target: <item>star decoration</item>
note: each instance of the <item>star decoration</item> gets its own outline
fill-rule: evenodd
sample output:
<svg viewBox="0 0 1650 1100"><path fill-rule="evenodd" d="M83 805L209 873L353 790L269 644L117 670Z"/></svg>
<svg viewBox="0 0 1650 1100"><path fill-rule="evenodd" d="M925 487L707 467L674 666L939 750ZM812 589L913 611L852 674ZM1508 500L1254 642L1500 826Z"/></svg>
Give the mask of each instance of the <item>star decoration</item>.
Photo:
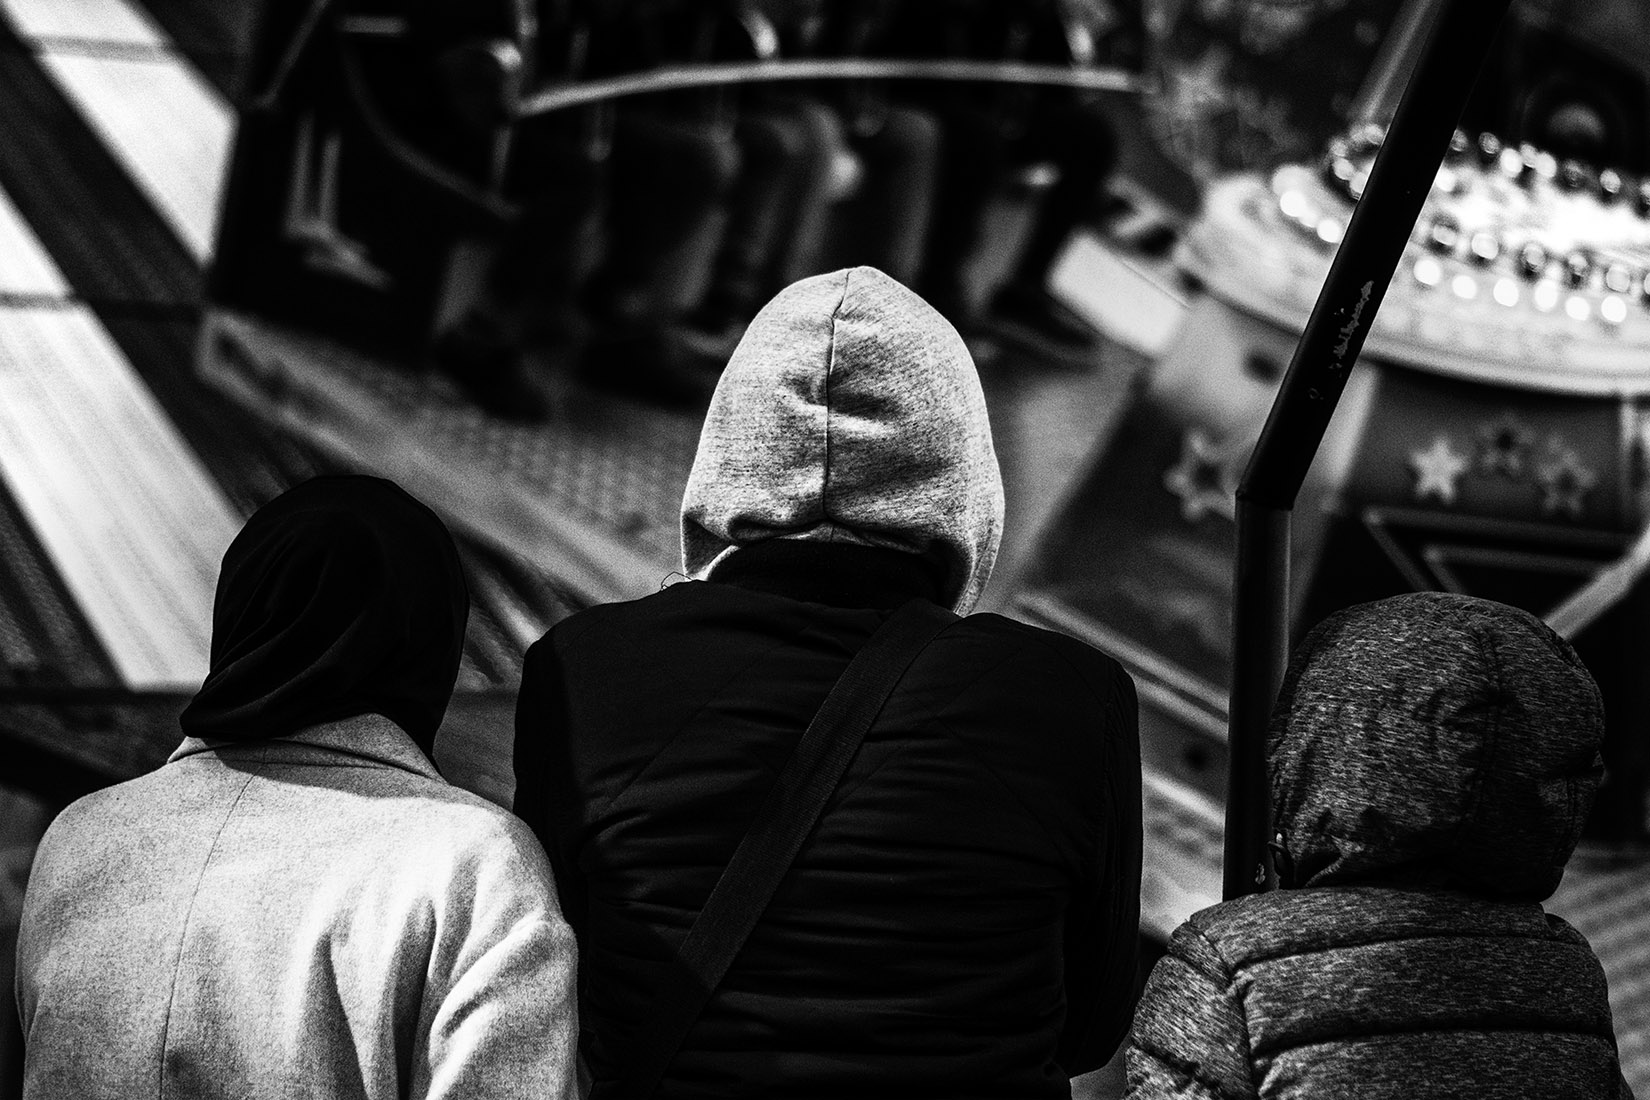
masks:
<svg viewBox="0 0 1650 1100"><path fill-rule="evenodd" d="M1411 451L1409 464L1417 479L1415 497L1419 502L1435 496L1442 504L1451 505L1456 501L1458 479L1472 464L1468 456L1455 451L1446 436L1438 435L1429 449Z"/></svg>
<svg viewBox="0 0 1650 1100"><path fill-rule="evenodd" d="M1479 472L1485 475L1499 475L1515 481L1524 478L1528 466L1534 433L1509 411L1496 419L1483 422L1477 429L1477 456Z"/></svg>
<svg viewBox="0 0 1650 1100"><path fill-rule="evenodd" d="M1541 509L1544 515L1566 514L1572 519L1579 519L1582 513L1586 496L1598 481L1598 474L1583 463L1578 453L1553 437L1549 442L1544 455L1535 472L1536 480L1542 491Z"/></svg>
<svg viewBox="0 0 1650 1100"><path fill-rule="evenodd" d="M1227 471L1225 461L1217 445L1202 429L1194 427L1185 432L1179 461L1164 474L1164 486L1180 499L1182 516L1188 522L1196 522L1211 511L1230 520L1235 518L1234 486Z"/></svg>
<svg viewBox="0 0 1650 1100"><path fill-rule="evenodd" d="M1195 162L1213 160L1217 153L1211 129L1215 120L1229 113L1233 106L1225 71L1230 61L1229 52L1217 45L1211 45L1194 61L1171 62L1165 66L1163 91L1165 138L1171 149Z"/></svg>

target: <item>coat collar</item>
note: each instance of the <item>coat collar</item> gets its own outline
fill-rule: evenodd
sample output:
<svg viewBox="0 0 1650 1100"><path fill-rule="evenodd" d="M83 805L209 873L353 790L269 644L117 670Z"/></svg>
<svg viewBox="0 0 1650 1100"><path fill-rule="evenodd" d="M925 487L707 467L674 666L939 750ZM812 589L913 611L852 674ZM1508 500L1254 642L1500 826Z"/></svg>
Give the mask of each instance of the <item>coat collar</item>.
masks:
<svg viewBox="0 0 1650 1100"><path fill-rule="evenodd" d="M204 753L240 758L257 755L259 762L323 765L335 765L360 761L405 771L443 782L439 772L407 733L389 719L377 714L365 714L311 727L283 737L243 741L187 737L168 759L168 763Z"/></svg>
<svg viewBox="0 0 1650 1100"><path fill-rule="evenodd" d="M707 580L831 606L847 608L894 608L917 596L940 602L942 569L935 563L914 553L850 543L831 543L796 539L776 538L740 548L717 564Z"/></svg>

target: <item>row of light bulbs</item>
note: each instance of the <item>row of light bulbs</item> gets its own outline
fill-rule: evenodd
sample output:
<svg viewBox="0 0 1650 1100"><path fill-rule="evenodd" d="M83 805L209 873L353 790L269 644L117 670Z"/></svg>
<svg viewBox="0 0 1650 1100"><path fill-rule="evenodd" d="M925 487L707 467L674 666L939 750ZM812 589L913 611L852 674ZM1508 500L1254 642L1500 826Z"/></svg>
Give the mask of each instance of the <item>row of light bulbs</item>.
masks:
<svg viewBox="0 0 1650 1100"><path fill-rule="evenodd" d="M1598 263L1583 250L1557 256L1536 241L1524 241L1510 258L1518 279L1503 274L1487 282L1468 270L1448 277L1440 256L1487 269L1509 252L1501 236L1488 230L1465 234L1451 215L1445 214L1418 223L1411 239L1432 253L1415 258L1410 272L1417 283L1429 287L1446 286L1459 300L1472 301L1485 296L1505 307L1516 307L1526 298L1539 313L1560 310L1574 321L1585 322L1595 317L1612 327L1626 322L1633 299L1650 306L1650 280L1645 272L1620 262ZM1488 132L1473 138L1456 130L1439 177L1440 188L1451 193L1459 187L1455 165L1471 156L1528 186L1534 180L1553 181L1567 191L1588 191L1603 202L1614 202L1632 193L1635 210L1642 216L1650 212L1650 180L1630 186L1614 168L1596 172L1575 162L1563 162L1529 145L1510 147ZM1356 201L1368 176L1367 159L1384 139L1384 127L1367 123L1332 140L1323 164L1326 183L1346 197ZM1323 212L1305 188L1292 185L1281 174L1273 177L1279 213L1298 229L1324 246L1336 246L1345 234L1346 220L1339 212Z"/></svg>

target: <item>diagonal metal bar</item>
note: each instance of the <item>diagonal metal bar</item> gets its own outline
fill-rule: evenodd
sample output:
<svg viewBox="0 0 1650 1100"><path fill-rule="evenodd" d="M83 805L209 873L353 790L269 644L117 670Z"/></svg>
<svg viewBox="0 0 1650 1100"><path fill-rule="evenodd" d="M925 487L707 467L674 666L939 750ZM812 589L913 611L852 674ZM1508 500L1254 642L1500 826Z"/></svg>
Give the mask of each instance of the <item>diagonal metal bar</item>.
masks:
<svg viewBox="0 0 1650 1100"><path fill-rule="evenodd" d="M1265 734L1287 659L1290 512L1418 215L1509 0L1442 0L1348 227L1237 490L1237 539L1233 609L1234 655L1229 711L1229 773L1223 879L1227 899L1264 888L1268 880L1266 845L1271 829L1265 765Z"/></svg>

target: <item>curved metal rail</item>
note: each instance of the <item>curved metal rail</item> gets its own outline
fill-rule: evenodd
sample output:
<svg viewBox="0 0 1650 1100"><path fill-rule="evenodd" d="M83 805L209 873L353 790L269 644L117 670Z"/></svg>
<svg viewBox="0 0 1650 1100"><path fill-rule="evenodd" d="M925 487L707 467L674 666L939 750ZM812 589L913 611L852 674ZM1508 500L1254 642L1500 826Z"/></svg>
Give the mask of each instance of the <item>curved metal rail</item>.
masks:
<svg viewBox="0 0 1650 1100"><path fill-rule="evenodd" d="M984 60L919 60L845 58L837 59L801 59L709 64L665 68L547 88L524 98L516 112L520 119L617 98L721 85L806 80L929 80L1058 86L1081 90L1131 94L1146 91L1149 85L1142 77L1127 70Z"/></svg>

